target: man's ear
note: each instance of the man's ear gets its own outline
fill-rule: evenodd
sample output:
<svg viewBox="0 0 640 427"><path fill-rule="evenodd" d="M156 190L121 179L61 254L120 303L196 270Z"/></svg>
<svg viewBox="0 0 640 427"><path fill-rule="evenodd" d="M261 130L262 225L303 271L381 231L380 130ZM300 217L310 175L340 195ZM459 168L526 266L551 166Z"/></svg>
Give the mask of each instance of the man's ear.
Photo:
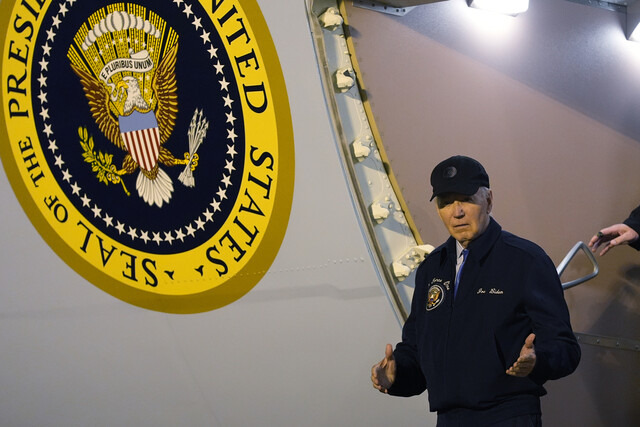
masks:
<svg viewBox="0 0 640 427"><path fill-rule="evenodd" d="M493 196L492 191L490 188L487 193L487 212L489 215L492 211L493 201Z"/></svg>

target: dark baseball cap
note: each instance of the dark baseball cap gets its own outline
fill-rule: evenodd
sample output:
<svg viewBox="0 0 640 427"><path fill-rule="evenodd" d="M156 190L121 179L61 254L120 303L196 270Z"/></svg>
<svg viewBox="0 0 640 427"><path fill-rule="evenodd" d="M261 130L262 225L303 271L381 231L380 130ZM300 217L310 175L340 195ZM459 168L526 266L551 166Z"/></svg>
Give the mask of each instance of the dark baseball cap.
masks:
<svg viewBox="0 0 640 427"><path fill-rule="evenodd" d="M479 162L472 158L460 155L456 155L445 160L440 163L433 169L430 180L433 189L433 193L430 200L437 196L447 193L456 193L466 195L474 195L480 187L489 187L489 178L484 168Z"/></svg>

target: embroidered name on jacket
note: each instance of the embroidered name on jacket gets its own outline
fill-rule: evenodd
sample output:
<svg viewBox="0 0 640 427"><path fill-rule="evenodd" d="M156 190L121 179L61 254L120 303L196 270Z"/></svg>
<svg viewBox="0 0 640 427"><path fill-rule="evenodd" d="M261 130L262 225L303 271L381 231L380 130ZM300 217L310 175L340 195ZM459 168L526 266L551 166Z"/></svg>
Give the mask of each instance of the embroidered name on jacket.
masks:
<svg viewBox="0 0 640 427"><path fill-rule="evenodd" d="M504 291L500 289L496 288L492 288L488 291L487 291L483 288L479 288L477 292L477 294L488 294L486 293L493 295L500 295L504 294Z"/></svg>

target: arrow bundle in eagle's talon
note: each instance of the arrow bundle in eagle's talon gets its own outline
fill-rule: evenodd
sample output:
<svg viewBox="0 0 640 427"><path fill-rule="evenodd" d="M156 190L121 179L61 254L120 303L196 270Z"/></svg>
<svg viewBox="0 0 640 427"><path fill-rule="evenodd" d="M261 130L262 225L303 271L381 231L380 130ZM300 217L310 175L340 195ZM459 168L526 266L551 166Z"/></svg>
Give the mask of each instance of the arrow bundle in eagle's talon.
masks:
<svg viewBox="0 0 640 427"><path fill-rule="evenodd" d="M178 178L186 187L195 187L195 180L193 176L193 170L197 164L197 160L198 156L196 154L198 149L204 140L209 126L209 122L203 115L203 110L195 109L188 131L189 147L189 152L187 156L188 163L186 164L185 168Z"/></svg>

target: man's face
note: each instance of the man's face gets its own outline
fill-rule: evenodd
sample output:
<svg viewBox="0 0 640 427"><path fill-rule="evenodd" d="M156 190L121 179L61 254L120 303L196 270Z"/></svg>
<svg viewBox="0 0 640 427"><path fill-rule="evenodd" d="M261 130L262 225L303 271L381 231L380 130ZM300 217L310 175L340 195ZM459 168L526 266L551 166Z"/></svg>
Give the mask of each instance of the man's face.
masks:
<svg viewBox="0 0 640 427"><path fill-rule="evenodd" d="M436 202L438 213L445 226L453 237L465 248L466 248L471 241L483 233L486 229L489 223L492 206L492 195L491 190L480 188L475 194L471 196L454 193L447 193L437 197Z"/></svg>

